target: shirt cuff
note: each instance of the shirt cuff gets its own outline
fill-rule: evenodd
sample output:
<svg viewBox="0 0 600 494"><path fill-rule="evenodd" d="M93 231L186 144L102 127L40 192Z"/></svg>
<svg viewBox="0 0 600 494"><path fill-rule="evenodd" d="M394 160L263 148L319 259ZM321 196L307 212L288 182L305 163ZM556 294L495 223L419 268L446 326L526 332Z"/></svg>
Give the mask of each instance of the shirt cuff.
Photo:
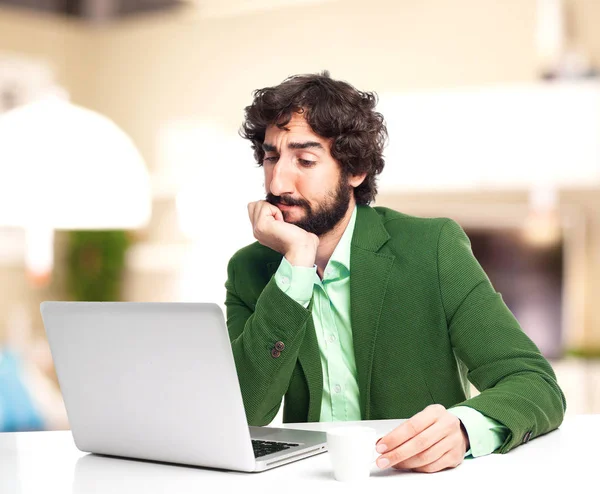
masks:
<svg viewBox="0 0 600 494"><path fill-rule="evenodd" d="M478 411L468 406L459 406L448 409L448 411L457 417L461 421L467 432L470 444L470 449L465 453L465 457L470 456L475 457L487 455L493 452L502 445L509 433L509 429L504 426L499 422L484 415Z"/></svg>
<svg viewBox="0 0 600 494"><path fill-rule="evenodd" d="M311 300L313 291L314 279L316 272L316 264L312 267L296 266L291 265L284 256L275 275L275 280L278 287L291 298L305 308L307 308Z"/></svg>

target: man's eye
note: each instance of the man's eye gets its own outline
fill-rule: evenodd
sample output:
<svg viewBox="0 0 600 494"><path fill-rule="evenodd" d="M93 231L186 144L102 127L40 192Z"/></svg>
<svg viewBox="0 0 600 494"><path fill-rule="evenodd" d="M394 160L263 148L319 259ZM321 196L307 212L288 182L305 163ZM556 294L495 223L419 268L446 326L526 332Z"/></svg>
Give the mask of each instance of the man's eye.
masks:
<svg viewBox="0 0 600 494"><path fill-rule="evenodd" d="M263 162L275 162L279 159L276 157L265 157L263 160Z"/></svg>
<svg viewBox="0 0 600 494"><path fill-rule="evenodd" d="M299 162L302 166L309 167L313 166L316 162L316 161L305 160L303 159L299 159Z"/></svg>

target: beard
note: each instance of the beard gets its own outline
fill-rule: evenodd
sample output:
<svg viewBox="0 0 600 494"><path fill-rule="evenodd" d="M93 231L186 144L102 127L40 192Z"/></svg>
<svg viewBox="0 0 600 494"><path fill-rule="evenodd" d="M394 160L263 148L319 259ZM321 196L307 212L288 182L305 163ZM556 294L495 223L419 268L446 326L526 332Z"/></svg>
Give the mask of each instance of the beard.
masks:
<svg viewBox="0 0 600 494"><path fill-rule="evenodd" d="M304 210L304 215L299 221L288 221L288 211L282 211L284 221L295 225L310 233L320 236L331 231L342 219L348 210L352 189L347 183L346 177L342 176L335 190L329 192L325 200L321 203L314 210L306 200L302 199L297 199L287 196L276 196L270 193L267 194L266 201L276 206L280 204L294 206L298 206Z"/></svg>

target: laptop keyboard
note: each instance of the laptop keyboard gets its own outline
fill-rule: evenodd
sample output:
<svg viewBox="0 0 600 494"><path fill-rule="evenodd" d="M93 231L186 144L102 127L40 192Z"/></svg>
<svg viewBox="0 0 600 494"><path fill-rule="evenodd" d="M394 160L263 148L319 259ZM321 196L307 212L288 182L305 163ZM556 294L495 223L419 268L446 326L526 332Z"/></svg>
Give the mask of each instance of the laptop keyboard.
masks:
<svg viewBox="0 0 600 494"><path fill-rule="evenodd" d="M288 449L295 446L299 446L299 443L287 443L268 441L252 440L252 444L254 452L255 457L257 458Z"/></svg>

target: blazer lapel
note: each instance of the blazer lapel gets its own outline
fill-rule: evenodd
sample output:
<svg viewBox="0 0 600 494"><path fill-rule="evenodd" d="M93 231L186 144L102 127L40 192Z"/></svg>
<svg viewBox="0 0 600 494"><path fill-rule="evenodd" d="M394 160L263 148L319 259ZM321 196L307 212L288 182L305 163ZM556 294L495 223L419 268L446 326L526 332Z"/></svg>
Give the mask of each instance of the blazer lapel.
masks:
<svg viewBox="0 0 600 494"><path fill-rule="evenodd" d="M351 311L351 322L360 396L361 416L363 420L369 419L370 412L369 405L371 374L375 342L379 325L380 317L393 263L396 258L392 255L386 255L378 252L385 242L390 238L381 221L377 212L370 207L358 206L357 217L351 246L350 279Z"/></svg>

